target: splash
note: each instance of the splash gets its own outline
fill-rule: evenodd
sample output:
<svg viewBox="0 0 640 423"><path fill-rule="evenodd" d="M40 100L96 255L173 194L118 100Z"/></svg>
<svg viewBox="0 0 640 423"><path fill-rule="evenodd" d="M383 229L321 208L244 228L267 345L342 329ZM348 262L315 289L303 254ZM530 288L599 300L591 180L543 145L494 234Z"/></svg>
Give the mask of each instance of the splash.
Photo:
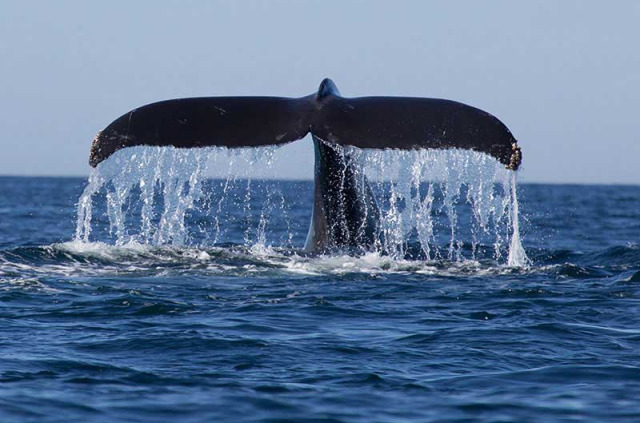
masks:
<svg viewBox="0 0 640 423"><path fill-rule="evenodd" d="M119 154L93 171L89 178L89 182L78 202L78 215L75 239L89 242L93 231L92 222L94 202L98 196L105 202L109 225L109 233L118 245L134 242L145 244L182 244L186 241L184 219L187 212L201 196L201 184L206 166L206 155L197 150L153 149L136 147L125 154ZM132 206L135 197L138 199L136 211ZM132 226L136 226L134 233L130 230Z"/></svg>
<svg viewBox="0 0 640 423"><path fill-rule="evenodd" d="M507 264L512 267L527 267L531 265L531 261L526 254L521 242L519 227L519 208L516 190L516 176L515 172L512 172L511 179L511 194L512 206L511 210L512 216L512 233Z"/></svg>
<svg viewBox="0 0 640 423"><path fill-rule="evenodd" d="M515 172L507 170L499 163L485 154L463 150L449 150L385 151L351 149L350 153L360 161L381 206L384 250L402 258L413 255L429 260L448 260L452 261L475 260L487 258L486 247L490 245L492 258L499 261L506 260L508 266L525 267L531 264L522 246L519 230Z"/></svg>
<svg viewBox="0 0 640 423"><path fill-rule="evenodd" d="M212 245L229 240L227 233L244 224L244 239L233 241L246 243L265 242L269 224L268 214L277 208L279 213L287 216L287 208L282 194L268 186L252 180L247 172L258 163L272 169L274 147L247 150L219 149L190 149L135 147L117 152L112 158L100 164L91 174L87 186L79 199L75 240L84 242L105 241L119 246L136 244L185 246L192 245ZM210 181L206 176L209 168L224 169L228 177L223 180Z"/></svg>
<svg viewBox="0 0 640 423"><path fill-rule="evenodd" d="M290 215L291 203L301 199L299 188L284 190L281 183L251 177L250 170L256 167L270 169L273 177L277 177L274 164L280 158L275 147L238 150L221 148L191 149L135 147L120 151L93 171L86 188L79 200L75 241L83 243L101 241L118 245L135 245L207 247L234 244L251 247L251 251L268 251L271 246L290 248L297 246L310 217L312 202L310 193L305 217L298 212L294 218ZM416 259L434 261L492 260L516 267L526 267L530 264L520 240L515 174L484 154L461 150L381 151L346 148L369 181L380 208L382 234L377 252L394 260ZM207 179L208 170L228 175L224 180Z"/></svg>

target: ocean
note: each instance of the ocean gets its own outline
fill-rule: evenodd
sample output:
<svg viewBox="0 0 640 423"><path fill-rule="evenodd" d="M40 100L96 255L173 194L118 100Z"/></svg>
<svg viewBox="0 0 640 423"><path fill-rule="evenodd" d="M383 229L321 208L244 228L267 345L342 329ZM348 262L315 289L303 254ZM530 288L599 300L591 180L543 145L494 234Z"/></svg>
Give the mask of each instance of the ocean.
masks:
<svg viewBox="0 0 640 423"><path fill-rule="evenodd" d="M171 181L157 181L123 192L119 181L88 182L86 178L0 177L0 421L5 422L499 422L640 422L640 186L518 185L520 239L527 257L518 265L509 264L509 233L513 236L513 215L494 208L467 207L469 202L499 198L509 209L507 189L480 187L494 193L484 197L463 184L457 196L459 211L447 205L447 188L429 195L445 204L431 209L432 226L409 229L391 250L382 253L313 255L301 251L310 221L313 182L253 181L242 178L188 180L173 185L181 193L158 198ZM389 195L386 208L398 206Z"/></svg>

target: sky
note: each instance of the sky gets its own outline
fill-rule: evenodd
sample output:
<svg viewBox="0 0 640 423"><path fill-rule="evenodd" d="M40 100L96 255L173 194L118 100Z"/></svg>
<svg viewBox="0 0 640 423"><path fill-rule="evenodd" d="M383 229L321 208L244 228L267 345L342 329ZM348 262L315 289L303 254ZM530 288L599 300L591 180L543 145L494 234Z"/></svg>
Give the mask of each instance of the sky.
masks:
<svg viewBox="0 0 640 423"><path fill-rule="evenodd" d="M2 0L0 10L0 175L89 175L88 152L94 135L118 116L138 106L164 99L197 96L269 95L298 97L314 93L323 77L332 77L345 97L376 95L448 98L479 107L499 117L511 130L524 150L520 179L526 182L640 184L640 118L640 1L471 1L213 1L111 0L107 2ZM283 178L312 178L313 153L309 139L285 147L275 170Z"/></svg>

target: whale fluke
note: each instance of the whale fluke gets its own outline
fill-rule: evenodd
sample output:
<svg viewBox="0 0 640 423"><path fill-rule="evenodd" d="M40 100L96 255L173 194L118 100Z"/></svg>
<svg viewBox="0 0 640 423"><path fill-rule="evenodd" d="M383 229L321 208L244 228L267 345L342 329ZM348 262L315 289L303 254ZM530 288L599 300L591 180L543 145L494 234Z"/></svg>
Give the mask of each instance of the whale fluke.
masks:
<svg viewBox="0 0 640 423"><path fill-rule="evenodd" d="M172 146L180 148L192 148L214 146L222 146L234 148L283 144L303 138L309 131L310 114L313 108L313 96L298 99L273 97L210 97L175 99L149 104L133 110L118 118L96 136L91 147L90 165L94 167L117 151L123 148L142 145L153 146Z"/></svg>
<svg viewBox="0 0 640 423"><path fill-rule="evenodd" d="M120 149L140 145L192 148L214 146L237 148L284 144L301 139L309 133L327 143L377 149L437 149L452 148L469 149L491 155L510 169L517 170L521 162L521 152L514 137L506 126L493 115L471 106L449 100L439 99L394 97L375 97L345 98L340 96L332 81L325 78L316 94L300 98L264 97L205 97L168 100L150 104L133 110L118 118L96 136L92 144L89 163L94 167Z"/></svg>
<svg viewBox="0 0 640 423"><path fill-rule="evenodd" d="M346 249L357 252L373 250L382 243L381 216L379 208L361 164L353 155L354 151L341 146L352 146L368 149L469 149L491 155L510 169L517 170L522 156L516 141L507 127L494 116L477 108L449 100L420 98L380 97L343 98L331 79L324 79L315 94L300 98L262 97L206 97L169 100L147 105L129 112L117 119L95 137L88 162L94 167L120 149L142 145L187 148L218 146L241 148L283 144L298 140L311 132L315 151L313 212L304 250L313 252L342 251Z"/></svg>
<svg viewBox="0 0 640 423"><path fill-rule="evenodd" d="M373 97L351 98L334 97L326 100L328 104L320 110L319 116L315 118L312 133L325 141L341 145L348 145L368 149L467 149L486 153L494 157L511 169L515 170L520 166L521 154L515 139L509 130L499 119L484 111L458 102L441 99L394 97Z"/></svg>

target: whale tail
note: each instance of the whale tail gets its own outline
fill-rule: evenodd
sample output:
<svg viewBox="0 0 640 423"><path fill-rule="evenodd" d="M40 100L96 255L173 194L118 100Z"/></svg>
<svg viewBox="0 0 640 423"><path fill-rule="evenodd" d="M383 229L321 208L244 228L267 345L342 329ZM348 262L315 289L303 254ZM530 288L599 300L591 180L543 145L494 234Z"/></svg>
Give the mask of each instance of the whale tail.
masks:
<svg viewBox="0 0 640 423"><path fill-rule="evenodd" d="M141 145L192 148L215 146L242 148L283 144L299 140L311 132L314 143L315 159L313 212L305 249L317 252L348 248L360 251L372 249L381 242L380 211L366 177L344 145L368 149L468 149L491 155L510 169L518 169L522 156L515 139L507 127L494 116L479 109L454 101L439 99L392 97L343 98L332 80L324 79L315 94L299 98L265 97L211 97L176 99L150 104L131 111L117 119L96 136L91 148L90 165L94 167L120 149Z"/></svg>
<svg viewBox="0 0 640 423"><path fill-rule="evenodd" d="M119 117L96 136L92 144L89 162L93 168L120 149L133 146L172 146L180 148L193 148L215 146L242 148L284 144L298 140L310 133L326 143L372 149L469 149L491 155L510 169L517 170L521 163L522 155L515 139L507 127L493 115L477 108L450 100L400 97L373 97L345 98L340 95L333 81L325 78L315 94L299 98L267 97L203 97L168 100L150 104L133 110Z"/></svg>

